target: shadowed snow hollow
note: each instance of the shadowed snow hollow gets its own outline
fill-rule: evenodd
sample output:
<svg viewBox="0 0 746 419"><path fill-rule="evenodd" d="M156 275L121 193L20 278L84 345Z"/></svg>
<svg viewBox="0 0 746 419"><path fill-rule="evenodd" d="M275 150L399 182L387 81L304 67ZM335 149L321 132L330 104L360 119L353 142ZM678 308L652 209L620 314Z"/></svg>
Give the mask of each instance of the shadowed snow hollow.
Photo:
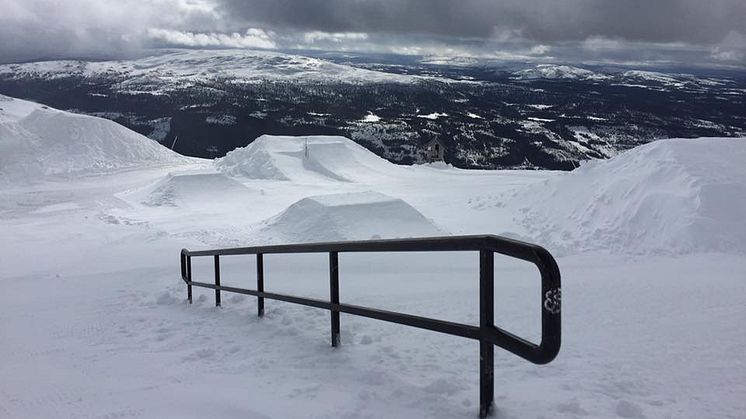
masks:
<svg viewBox="0 0 746 419"><path fill-rule="evenodd" d="M640 146L609 160L589 162L574 171L531 187L516 196L516 202L524 216L520 221L531 231L532 238L563 251L606 250L642 254L674 254L698 251L746 252L746 138L702 138L661 140Z"/></svg>
<svg viewBox="0 0 746 419"><path fill-rule="evenodd" d="M375 192L360 192L307 197L295 203L279 214L266 221L261 233L275 242L312 242L346 240L365 240L369 239L431 236L445 234L418 211L403 200L395 198Z"/></svg>
<svg viewBox="0 0 746 419"><path fill-rule="evenodd" d="M236 149L216 161L216 167L227 174L257 179L290 180L303 183L308 181L325 180L354 182L370 180L405 169L378 156L349 139L338 136L317 136L299 137L262 135L246 147Z"/></svg>
<svg viewBox="0 0 746 419"><path fill-rule="evenodd" d="M82 174L124 168L139 167L156 164L171 164L180 162L186 159L151 140L112 121L100 118L64 112L33 103L0 95L0 180L5 179L27 180L43 176L61 174Z"/></svg>

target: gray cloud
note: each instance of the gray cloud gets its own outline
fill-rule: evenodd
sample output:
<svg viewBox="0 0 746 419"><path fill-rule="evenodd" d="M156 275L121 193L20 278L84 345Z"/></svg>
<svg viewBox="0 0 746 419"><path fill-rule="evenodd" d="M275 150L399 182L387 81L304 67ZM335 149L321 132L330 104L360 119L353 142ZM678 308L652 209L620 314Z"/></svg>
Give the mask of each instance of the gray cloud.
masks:
<svg viewBox="0 0 746 419"><path fill-rule="evenodd" d="M220 8L235 19L252 24L274 25L279 27L336 32L390 32L402 34L418 33L460 37L490 38L493 34L511 32L539 42L580 41L593 36L624 39L628 41L710 43L720 42L730 31L746 32L746 1L738 0L481 0L222 0Z"/></svg>
<svg viewBox="0 0 746 419"><path fill-rule="evenodd" d="M746 57L746 0L313 0L68 0L63 2L43 0L0 0L0 63L45 58L118 58L140 54L146 49L163 47L304 48L453 56L461 55L501 59L613 60L684 61L702 61L743 64Z"/></svg>
<svg viewBox="0 0 746 419"><path fill-rule="evenodd" d="M188 28L199 31L217 27L221 17L215 9L217 5L211 0L118 0L114 1L88 0L51 1L47 0L0 0L0 62L9 62L45 58L86 57L112 58L136 54L147 42L147 31L151 28Z"/></svg>

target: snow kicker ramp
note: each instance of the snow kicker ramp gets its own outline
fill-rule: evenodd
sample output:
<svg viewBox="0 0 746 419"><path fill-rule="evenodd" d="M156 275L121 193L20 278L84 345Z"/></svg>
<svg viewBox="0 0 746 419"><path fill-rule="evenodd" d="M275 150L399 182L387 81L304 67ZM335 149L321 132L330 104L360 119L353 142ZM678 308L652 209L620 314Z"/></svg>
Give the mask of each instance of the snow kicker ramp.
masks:
<svg viewBox="0 0 746 419"><path fill-rule="evenodd" d="M640 146L606 161L588 162L572 172L531 187L516 196L516 202L524 216L520 221L529 229L532 238L561 251L606 250L637 254L675 254L711 251L746 254L746 138L702 138L661 140Z"/></svg>
<svg viewBox="0 0 746 419"><path fill-rule="evenodd" d="M170 174L145 190L145 193L137 197L141 204L151 207L223 207L233 204L248 206L251 202L253 191L240 183L220 173L205 173L201 174L180 174L176 175Z"/></svg>
<svg viewBox="0 0 746 419"><path fill-rule="evenodd" d="M155 142L114 122L100 118L69 113L33 103L0 95L0 179L30 180L49 175L98 173L110 170L158 164L168 164L182 162L186 159Z"/></svg>
<svg viewBox="0 0 746 419"><path fill-rule="evenodd" d="M404 168L387 161L347 138L338 136L315 136L301 137L264 135L254 140L250 145L232 151L222 158L216 161L216 167L227 174L257 179L289 180L301 183L319 181L366 182L404 170Z"/></svg>
<svg viewBox="0 0 746 419"><path fill-rule="evenodd" d="M298 201L279 214L264 222L260 235L275 243L294 243L351 240L362 240L384 238L398 238L443 235L443 231L436 227L433 223L405 201L375 192L360 192L307 197Z"/></svg>

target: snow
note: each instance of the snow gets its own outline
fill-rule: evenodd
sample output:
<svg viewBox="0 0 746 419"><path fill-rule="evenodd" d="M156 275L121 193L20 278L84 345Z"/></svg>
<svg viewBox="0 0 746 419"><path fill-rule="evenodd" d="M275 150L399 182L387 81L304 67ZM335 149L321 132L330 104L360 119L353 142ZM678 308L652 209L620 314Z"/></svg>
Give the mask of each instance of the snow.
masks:
<svg viewBox="0 0 746 419"><path fill-rule="evenodd" d="M700 251L714 251L746 253L746 175L746 169L741 162L746 161L746 140L729 138L659 140L636 148L608 160L587 163L569 174L548 180L521 193L517 199L523 207L518 212L529 214L522 222L530 228L540 240L557 248L569 248L573 251L606 250L640 254L676 254Z"/></svg>
<svg viewBox="0 0 746 419"><path fill-rule="evenodd" d="M216 117L214 116L209 116L205 118L206 123L210 124L219 125L233 125L237 124L237 118L232 115L221 115Z"/></svg>
<svg viewBox="0 0 746 419"><path fill-rule="evenodd" d="M139 168L146 165L178 164L187 160L157 143L118 124L102 118L69 113L21 100L0 96L0 143L0 182L22 181L32 181L41 177L60 174L81 175L127 168Z"/></svg>
<svg viewBox="0 0 746 419"><path fill-rule="evenodd" d="M380 116L376 115L371 112L369 112L365 117L361 119L361 122L365 122L374 123L380 122L381 119Z"/></svg>
<svg viewBox="0 0 746 419"><path fill-rule="evenodd" d="M393 172L404 169L382 159L358 144L344 137L327 136L292 137L263 135L247 146L232 151L216 162L216 167L227 174L257 179L292 180L301 182L316 181L352 181Z"/></svg>
<svg viewBox="0 0 746 419"><path fill-rule="evenodd" d="M265 222L261 234L267 237L267 242L282 242L286 243L331 241L410 237L435 236L445 234L418 211L404 201L376 192L367 192L332 194L304 198L293 204L281 213Z"/></svg>
<svg viewBox="0 0 746 419"><path fill-rule="evenodd" d="M223 50L217 49L202 50L188 49L184 50L174 49L167 52L147 57L129 60L87 62L83 61L49 61L0 65L0 74L6 74L12 77L26 77L30 76L46 78L87 77L108 77L121 81L113 87L116 91L128 93L164 94L171 90L195 85L212 80L227 80L237 83L257 83L265 81L299 81L317 83L333 82L354 84L365 83L393 83L408 84L434 78L389 73L358 68L352 66L333 63L322 59L264 50L234 49Z"/></svg>
<svg viewBox="0 0 746 419"><path fill-rule="evenodd" d="M416 116L419 118L427 119L434 120L435 120L441 117L446 117L449 115L445 113L436 112L432 112L434 113L426 114L420 114Z"/></svg>
<svg viewBox="0 0 746 419"><path fill-rule="evenodd" d="M304 157L305 138L264 137L216 162L193 159L153 163L134 153L123 153L116 161L128 171L98 168L78 177L51 173L30 183L14 181L0 185L0 337L0 417L325 418L473 418L478 410L478 345L474 341L347 315L341 317L342 345L330 348L328 311L267 300L265 318L256 318L256 299L224 293L222 308L213 307L214 291L196 288L194 305L187 305L178 267L178 250L343 238L440 234L498 233L535 241L556 253L563 277L563 348L554 363L537 367L497 348L495 354L495 396L497 417L606 418L633 417L740 418L746 408L746 366L740 353L746 341L741 329L746 310L743 209L743 139L664 140L626 152L609 161L588 163L571 173L532 171L472 171L442 167L393 165L340 137L308 137L309 155ZM341 301L477 325L478 256L468 251L431 254L340 254ZM539 276L532 265L495 256L496 324L530 340L539 338ZM265 286L268 290L316 298L329 298L327 255L265 255ZM61 128L57 140L66 142L95 137L106 150L119 150L135 138L125 131L103 138L95 118L78 120L60 112L57 124L78 123L79 131ZM39 110L19 100L20 111L4 112L0 144L20 158L35 147L36 136L16 136L21 120ZM244 256L221 257L222 284L250 288L255 280L255 258ZM212 281L211 258L193 259L194 280ZM79 167L90 159L63 146L53 157Z"/></svg>
<svg viewBox="0 0 746 419"><path fill-rule="evenodd" d="M517 71L512 74L513 78L521 80L546 79L567 79L590 80L603 80L609 78L609 76L589 70L577 67L567 65L545 64L538 64L535 67Z"/></svg>
<svg viewBox="0 0 746 419"><path fill-rule="evenodd" d="M533 121L544 123L554 122L556 120L552 119L543 118L533 117L529 117L526 119Z"/></svg>

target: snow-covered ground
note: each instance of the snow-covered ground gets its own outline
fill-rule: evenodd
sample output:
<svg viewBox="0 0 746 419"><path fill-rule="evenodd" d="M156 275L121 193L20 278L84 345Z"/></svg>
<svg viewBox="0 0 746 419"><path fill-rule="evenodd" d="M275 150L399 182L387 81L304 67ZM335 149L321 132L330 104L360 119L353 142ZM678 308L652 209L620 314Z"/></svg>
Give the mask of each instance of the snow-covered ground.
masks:
<svg viewBox="0 0 746 419"><path fill-rule="evenodd" d="M495 356L495 396L497 416L503 418L741 418L746 410L746 337L742 324L746 314L746 252L744 139L663 140L568 173L525 171L465 171L442 165L407 167L393 165L340 137L266 137L215 162L183 158L106 120L75 115L4 97L0 103L0 338L0 418L216 417L225 418L472 418L478 411L478 344L473 341L342 314L342 346L329 347L329 312L267 300L265 318L257 319L255 299L224 294L222 308L214 308L212 291L195 288L195 304L187 305L178 267L178 250L315 240L481 233L502 234L540 243L556 254L563 278L563 347L556 361L537 367L497 348ZM440 254L340 254L341 301L473 324L477 324L477 255L470 253ZM496 324L535 341L539 334L539 278L532 265L496 257ZM265 285L268 290L321 298L328 297L328 261L325 255L265 256ZM223 257L222 284L249 287L255 282L253 257ZM194 259L194 279L212 279L210 259Z"/></svg>

